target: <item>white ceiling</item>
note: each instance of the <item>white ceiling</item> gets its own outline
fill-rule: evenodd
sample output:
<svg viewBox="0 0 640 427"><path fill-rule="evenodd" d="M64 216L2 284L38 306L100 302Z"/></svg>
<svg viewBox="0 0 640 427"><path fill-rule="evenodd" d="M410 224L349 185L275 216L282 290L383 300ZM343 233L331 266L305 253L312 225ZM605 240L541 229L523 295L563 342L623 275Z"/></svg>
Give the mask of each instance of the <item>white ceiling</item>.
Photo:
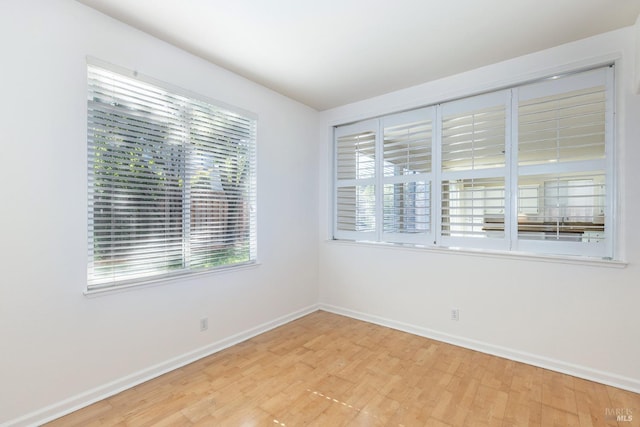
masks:
<svg viewBox="0 0 640 427"><path fill-rule="evenodd" d="M77 0L91 7L316 109L322 110L378 95L633 24L640 13L640 0L314 0Z"/></svg>

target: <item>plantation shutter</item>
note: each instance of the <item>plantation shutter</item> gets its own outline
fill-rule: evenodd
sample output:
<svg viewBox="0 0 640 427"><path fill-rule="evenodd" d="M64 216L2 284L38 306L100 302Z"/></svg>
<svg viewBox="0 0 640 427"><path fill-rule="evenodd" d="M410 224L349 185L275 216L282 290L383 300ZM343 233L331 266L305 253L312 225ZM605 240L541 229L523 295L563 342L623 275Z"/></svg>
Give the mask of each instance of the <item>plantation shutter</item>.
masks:
<svg viewBox="0 0 640 427"><path fill-rule="evenodd" d="M443 104L442 108L441 167L441 222L440 229L443 245L448 246L458 246L482 248L507 249L505 228L507 204L506 179L509 126L508 121L509 91L503 91Z"/></svg>
<svg viewBox="0 0 640 427"><path fill-rule="evenodd" d="M432 172L432 157L434 108L427 108L382 118L383 138L382 152L383 160L383 241L402 243L427 243L433 240L433 233L431 221L433 208L431 190L433 177Z"/></svg>
<svg viewBox="0 0 640 427"><path fill-rule="evenodd" d="M106 288L198 270L239 264L255 260L255 144L256 124L254 119L144 80L123 75L95 65L88 65L88 182L89 290Z"/></svg>
<svg viewBox="0 0 640 427"><path fill-rule="evenodd" d="M613 65L592 70L547 78L537 82L342 126L335 127L334 238L366 241L541 254L612 258L614 253L615 176L614 172L614 78Z"/></svg>
<svg viewBox="0 0 640 427"><path fill-rule="evenodd" d="M518 249L577 255L604 256L610 252L610 239L605 219L612 218L607 193L606 157L608 133L611 126L610 86L612 78L612 69L608 67L591 71L562 77L518 88L518 206L528 206L518 209Z"/></svg>
<svg viewBox="0 0 640 427"><path fill-rule="evenodd" d="M376 149L377 121L369 121L347 126L343 126L335 129L336 146L336 175L335 224L334 237L355 240L375 240L377 223L376 199Z"/></svg>

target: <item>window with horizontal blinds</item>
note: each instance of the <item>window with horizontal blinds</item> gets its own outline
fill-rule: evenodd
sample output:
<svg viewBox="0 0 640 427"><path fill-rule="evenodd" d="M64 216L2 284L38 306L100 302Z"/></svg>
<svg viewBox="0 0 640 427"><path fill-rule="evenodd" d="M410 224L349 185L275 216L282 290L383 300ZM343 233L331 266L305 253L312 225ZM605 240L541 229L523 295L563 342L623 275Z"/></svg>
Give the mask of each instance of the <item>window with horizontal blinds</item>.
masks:
<svg viewBox="0 0 640 427"><path fill-rule="evenodd" d="M336 209L334 237L338 239L363 240L430 246L496 250L603 258L614 258L615 197L613 172L613 65L592 70L551 77L532 83L335 128L336 178ZM363 233L342 233L346 229Z"/></svg>
<svg viewBox="0 0 640 427"><path fill-rule="evenodd" d="M255 170L256 120L152 82L90 64L88 70L88 217L89 254L88 290L115 287L180 274L252 262L256 258L255 205Z"/></svg>

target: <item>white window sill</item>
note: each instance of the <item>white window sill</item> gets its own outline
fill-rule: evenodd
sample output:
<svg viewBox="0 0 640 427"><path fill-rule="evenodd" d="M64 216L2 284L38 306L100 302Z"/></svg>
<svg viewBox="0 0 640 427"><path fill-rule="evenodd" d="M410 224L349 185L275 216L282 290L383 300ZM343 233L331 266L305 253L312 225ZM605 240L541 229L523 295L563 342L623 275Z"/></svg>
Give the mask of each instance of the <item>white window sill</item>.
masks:
<svg viewBox="0 0 640 427"><path fill-rule="evenodd" d="M508 259L566 264L603 267L623 269L629 264L626 261L603 259L564 255L551 255L501 251L477 249L468 249L444 247L438 247L416 246L405 244L400 244L381 242L358 241L344 240L326 240L325 242L331 245L364 246L396 250L403 250L445 254L457 254L461 255L503 259Z"/></svg>
<svg viewBox="0 0 640 427"><path fill-rule="evenodd" d="M149 278L126 282L119 284L92 289L87 289L83 292L85 296L90 298L95 297L114 294L134 290L164 285L187 280L191 280L205 276L216 275L230 273L257 268L261 264L256 261L234 266L224 267L198 272L189 272L155 278Z"/></svg>

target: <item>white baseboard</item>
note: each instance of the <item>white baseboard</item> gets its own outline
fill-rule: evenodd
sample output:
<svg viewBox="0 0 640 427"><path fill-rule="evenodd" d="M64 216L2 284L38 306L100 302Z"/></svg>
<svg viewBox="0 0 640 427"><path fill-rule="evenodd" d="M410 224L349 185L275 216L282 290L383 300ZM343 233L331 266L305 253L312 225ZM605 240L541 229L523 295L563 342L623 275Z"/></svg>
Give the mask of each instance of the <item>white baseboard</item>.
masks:
<svg viewBox="0 0 640 427"><path fill-rule="evenodd" d="M13 427L36 426L53 420L140 384L166 373L187 365L198 360L285 324L318 310L320 305L315 304L291 313L229 337L171 359L156 365L79 394L70 398L38 410L0 425L2 427Z"/></svg>
<svg viewBox="0 0 640 427"><path fill-rule="evenodd" d="M562 373L637 393L640 393L640 380L621 376L613 373L601 371L590 368L500 346L440 332L426 328L360 312L341 307L321 303L318 309L372 323L420 336L485 353Z"/></svg>

